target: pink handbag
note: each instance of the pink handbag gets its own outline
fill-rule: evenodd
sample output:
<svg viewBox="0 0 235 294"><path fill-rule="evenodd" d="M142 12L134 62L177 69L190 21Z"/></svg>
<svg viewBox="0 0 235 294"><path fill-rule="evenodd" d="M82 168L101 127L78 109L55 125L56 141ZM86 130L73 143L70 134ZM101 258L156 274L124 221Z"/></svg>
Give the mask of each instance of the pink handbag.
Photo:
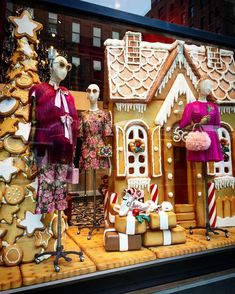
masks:
<svg viewBox="0 0 235 294"><path fill-rule="evenodd" d="M185 145L186 143L186 148L191 151L203 151L208 150L211 144L211 140L209 136L206 132L201 130L201 128L197 129L199 130L194 130L194 127L193 130L189 132L186 138Z"/></svg>

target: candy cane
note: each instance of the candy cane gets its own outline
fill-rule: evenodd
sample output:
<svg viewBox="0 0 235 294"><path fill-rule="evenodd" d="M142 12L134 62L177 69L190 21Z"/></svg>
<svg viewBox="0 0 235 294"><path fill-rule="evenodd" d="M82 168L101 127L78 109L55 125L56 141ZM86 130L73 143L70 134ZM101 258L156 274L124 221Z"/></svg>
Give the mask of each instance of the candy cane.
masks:
<svg viewBox="0 0 235 294"><path fill-rule="evenodd" d="M216 218L217 220L216 209L215 192L215 184L210 182L208 184L208 197L209 215L209 220L211 228L216 226Z"/></svg>
<svg viewBox="0 0 235 294"><path fill-rule="evenodd" d="M105 197L104 198L104 218L105 222L107 220L108 212L108 205L109 191L106 189L104 192Z"/></svg>
<svg viewBox="0 0 235 294"><path fill-rule="evenodd" d="M157 206L158 202L158 185L156 184L151 184L150 187L150 191L151 199Z"/></svg>

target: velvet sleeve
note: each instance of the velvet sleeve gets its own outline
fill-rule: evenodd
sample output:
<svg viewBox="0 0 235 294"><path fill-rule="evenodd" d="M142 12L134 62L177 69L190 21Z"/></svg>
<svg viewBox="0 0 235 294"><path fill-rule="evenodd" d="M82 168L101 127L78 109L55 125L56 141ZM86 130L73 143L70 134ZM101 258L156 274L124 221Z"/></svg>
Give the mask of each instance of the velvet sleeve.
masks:
<svg viewBox="0 0 235 294"><path fill-rule="evenodd" d="M184 128L192 123L192 105L193 104L190 103L186 104L181 120L179 126L181 127L179 128Z"/></svg>

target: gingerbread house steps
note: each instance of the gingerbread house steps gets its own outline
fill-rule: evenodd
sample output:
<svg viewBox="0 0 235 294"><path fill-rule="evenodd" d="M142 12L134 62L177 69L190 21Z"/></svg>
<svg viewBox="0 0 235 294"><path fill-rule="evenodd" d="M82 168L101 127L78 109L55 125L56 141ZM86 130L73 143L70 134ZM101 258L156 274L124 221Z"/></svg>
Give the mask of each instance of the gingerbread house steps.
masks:
<svg viewBox="0 0 235 294"><path fill-rule="evenodd" d="M195 208L194 204L175 204L175 210L177 222L179 225L185 228L196 227L197 223L196 222L196 217Z"/></svg>

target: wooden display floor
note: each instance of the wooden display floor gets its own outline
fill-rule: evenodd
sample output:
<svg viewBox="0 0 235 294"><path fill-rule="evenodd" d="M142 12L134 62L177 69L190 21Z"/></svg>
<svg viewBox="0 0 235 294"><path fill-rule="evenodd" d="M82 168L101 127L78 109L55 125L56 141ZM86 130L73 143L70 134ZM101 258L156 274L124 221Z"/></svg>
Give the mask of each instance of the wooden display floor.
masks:
<svg viewBox="0 0 235 294"><path fill-rule="evenodd" d="M147 283L156 270L158 274L152 278L151 283L155 282L162 283L172 274L172 280L176 279L178 274L181 274L181 278L184 276L199 274L228 268L235 267L234 255L235 251L235 228L228 228L229 232L229 238L226 238L222 232L217 235L210 234L211 240L206 242L205 235L205 231L201 229L193 229L193 235L187 234L187 243L178 245L149 247L137 251L119 252L106 252L103 246L103 229L93 232L92 239L87 241L88 229L82 229L79 235L77 233L77 227L69 227L61 242L65 245L65 250L83 251L85 258L84 262L80 262L79 258L75 255L68 255L73 259L71 263L60 259L59 264L61 268L60 272L56 273L53 266L54 256L48 259L43 261L39 264L33 263L23 264L16 267L0 267L0 290L3 293L31 293L36 290L45 292L48 288L68 285L74 285L74 289L80 285L84 285L81 293L99 293L97 288L93 291L87 286L94 282L100 289L109 285L113 289L112 293L126 293L124 292L115 292L113 287L118 280L123 275L140 282L143 278L142 269L147 277L142 283ZM132 281L133 287L129 285L128 289L136 289L135 281L129 280ZM177 274L173 274L177 267ZM229 257L232 253L233 259ZM139 271L140 276L136 275ZM115 277L118 279L112 281ZM193 265L194 269L190 269Z"/></svg>

